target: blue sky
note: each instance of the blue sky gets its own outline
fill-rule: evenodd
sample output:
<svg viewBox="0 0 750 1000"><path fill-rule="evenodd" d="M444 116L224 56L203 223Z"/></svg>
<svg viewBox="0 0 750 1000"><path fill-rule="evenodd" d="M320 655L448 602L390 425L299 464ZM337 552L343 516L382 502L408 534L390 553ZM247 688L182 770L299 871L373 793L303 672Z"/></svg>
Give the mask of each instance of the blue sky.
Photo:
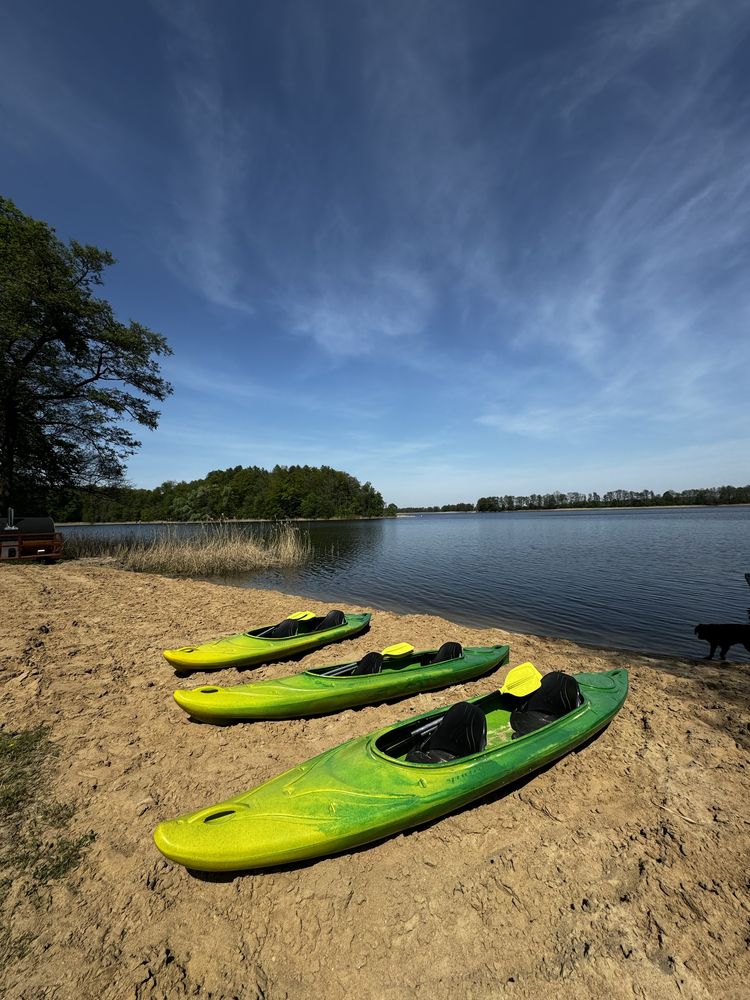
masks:
<svg viewBox="0 0 750 1000"><path fill-rule="evenodd" d="M366 479L399 504L448 503L490 494L685 487L749 482L750 298L750 8L744 0L527 0L523 2L346 0L94 3L8 0L0 36L0 189L26 212L54 224L60 236L108 247L118 260L103 290L123 320L134 318L166 335L175 353L164 367L176 390L129 467L130 480L145 487L236 465L329 464Z"/></svg>

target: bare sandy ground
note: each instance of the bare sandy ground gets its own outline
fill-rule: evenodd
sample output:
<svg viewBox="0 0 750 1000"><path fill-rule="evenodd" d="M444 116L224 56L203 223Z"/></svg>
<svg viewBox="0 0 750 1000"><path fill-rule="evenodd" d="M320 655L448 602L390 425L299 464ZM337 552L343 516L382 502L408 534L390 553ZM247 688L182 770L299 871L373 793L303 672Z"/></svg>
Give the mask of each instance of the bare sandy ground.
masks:
<svg viewBox="0 0 750 1000"><path fill-rule="evenodd" d="M306 663L336 662L403 639L427 648L452 638L466 645L510 641L512 665L531 658L542 671L631 667L631 693L622 712L596 741L524 783L433 824L346 855L265 873L200 878L160 857L150 838L156 822L238 793L343 740L415 713L489 690L500 683L504 671L462 687L322 718L219 728L192 723L170 698L177 681L160 650L280 619L290 610L325 608L316 601L265 591L236 589L70 563L56 566L1 567L0 720L7 731L47 723L60 750L50 795L76 806L72 832L97 832L79 868L35 897L21 879L12 887L2 915L18 934L32 935L27 955L7 966L0 981L8 998L344 998L398 1000L402 998L740 998L748 995L748 773L750 665L655 660L490 629L474 630L433 617L377 612L369 635L313 653ZM210 674L218 684L272 677L301 669L299 664L279 663L251 671Z"/></svg>

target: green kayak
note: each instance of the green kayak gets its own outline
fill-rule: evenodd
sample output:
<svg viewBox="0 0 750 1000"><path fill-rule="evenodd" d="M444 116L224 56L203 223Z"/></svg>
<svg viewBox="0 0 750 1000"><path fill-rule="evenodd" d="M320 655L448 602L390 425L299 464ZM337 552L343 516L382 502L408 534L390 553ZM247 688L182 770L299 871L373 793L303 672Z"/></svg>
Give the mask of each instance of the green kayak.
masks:
<svg viewBox="0 0 750 1000"><path fill-rule="evenodd" d="M323 616L317 616L308 611L293 613L277 625L266 625L250 631L228 636L204 644L164 650L163 655L177 670L216 670L228 667L250 666L304 654L325 645L355 636L369 625L371 614L355 614L334 610Z"/></svg>
<svg viewBox="0 0 750 1000"><path fill-rule="evenodd" d="M312 668L287 677L225 687L207 686L173 692L175 701L194 718L209 722L226 722L236 720L296 718L338 711L350 707L381 702L470 680L508 662L509 646L503 645L462 649L459 643L447 642L438 649L415 652L413 647L405 643L389 647L381 653L373 652L354 662Z"/></svg>
<svg viewBox="0 0 750 1000"><path fill-rule="evenodd" d="M156 846L167 858L197 870L235 870L273 866L348 850L427 822L463 806L544 766L585 742L606 726L624 703L628 686L628 671L619 669L608 672L546 675L538 692L526 698L496 692L411 719L337 746L239 796L157 826L154 836ZM449 731L442 747L434 741L455 714L466 717L466 728ZM538 705L535 701L549 678L563 693ZM560 678L576 687L573 699Z"/></svg>

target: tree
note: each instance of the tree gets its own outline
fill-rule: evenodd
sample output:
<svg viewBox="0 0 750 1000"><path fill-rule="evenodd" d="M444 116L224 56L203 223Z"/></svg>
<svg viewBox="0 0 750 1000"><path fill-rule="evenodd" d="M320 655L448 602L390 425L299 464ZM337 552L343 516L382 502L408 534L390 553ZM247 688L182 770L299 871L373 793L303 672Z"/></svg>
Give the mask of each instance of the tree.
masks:
<svg viewBox="0 0 750 1000"><path fill-rule="evenodd" d="M501 508L499 497L494 496L492 497L482 497L477 500L476 507L477 512L499 512Z"/></svg>
<svg viewBox="0 0 750 1000"><path fill-rule="evenodd" d="M123 481L124 461L141 444L122 423L133 422L154 430L160 416L149 400L163 401L173 388L161 376L157 358L172 354L165 338L134 321L126 325L116 320L110 303L94 295L105 268L116 262L109 252L71 240L67 245L58 239L52 226L23 214L12 201L0 196L0 483L0 511L10 502L42 503L55 490L94 484L115 485Z"/></svg>

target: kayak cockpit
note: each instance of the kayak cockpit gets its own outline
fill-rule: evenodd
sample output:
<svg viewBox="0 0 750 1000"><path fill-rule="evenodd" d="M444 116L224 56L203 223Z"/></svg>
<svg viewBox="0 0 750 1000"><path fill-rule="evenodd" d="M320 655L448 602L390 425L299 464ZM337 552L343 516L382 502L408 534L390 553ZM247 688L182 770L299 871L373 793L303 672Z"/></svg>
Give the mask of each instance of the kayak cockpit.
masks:
<svg viewBox="0 0 750 1000"><path fill-rule="evenodd" d="M357 661L330 667L310 668L307 673L327 677L352 677L378 674L386 670L398 670L450 662L463 659L463 648L458 642L446 642L437 650L430 650L419 652L410 651L410 655L389 656L387 648L383 653L371 651Z"/></svg>
<svg viewBox="0 0 750 1000"><path fill-rule="evenodd" d="M321 632L345 625L347 620L345 614L341 610L335 609L322 616L317 616L310 612L299 612L289 616L274 626L267 626L243 633L247 636L266 639L286 639L315 632Z"/></svg>
<svg viewBox="0 0 750 1000"><path fill-rule="evenodd" d="M386 731L375 740L375 748L387 756L409 764L437 764L450 763L489 750L493 750L511 741L530 734L566 716L584 705L584 699L576 678L561 672L554 672L544 676L539 688L530 695L521 697L496 691L474 700L459 703L427 719L418 719Z"/></svg>

